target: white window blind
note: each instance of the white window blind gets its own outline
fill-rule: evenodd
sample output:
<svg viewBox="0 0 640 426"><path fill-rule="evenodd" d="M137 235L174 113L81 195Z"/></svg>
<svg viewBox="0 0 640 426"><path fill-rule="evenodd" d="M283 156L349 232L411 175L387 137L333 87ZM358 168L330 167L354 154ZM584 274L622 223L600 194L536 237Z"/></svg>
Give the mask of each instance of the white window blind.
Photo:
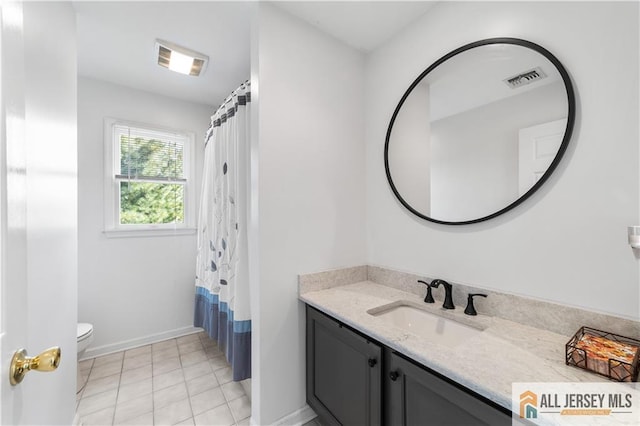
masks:
<svg viewBox="0 0 640 426"><path fill-rule="evenodd" d="M116 125L115 132L118 142L120 157L119 173L115 177L119 179L150 181L185 182L184 171L184 158L185 136L177 134L175 135L149 130Z"/></svg>

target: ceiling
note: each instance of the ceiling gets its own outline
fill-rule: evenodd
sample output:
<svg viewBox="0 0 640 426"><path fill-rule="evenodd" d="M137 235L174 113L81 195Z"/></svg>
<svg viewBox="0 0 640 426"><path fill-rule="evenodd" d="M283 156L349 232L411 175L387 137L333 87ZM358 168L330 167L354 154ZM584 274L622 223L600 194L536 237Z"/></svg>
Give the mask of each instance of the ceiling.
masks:
<svg viewBox="0 0 640 426"><path fill-rule="evenodd" d="M561 75L553 64L541 54L530 48L517 45L500 43L482 46L467 50L449 59L434 69L421 81L420 86L428 86L430 95L430 121L434 121L511 97L552 84L561 82ZM504 80L539 67L546 77L532 83L515 88L510 87Z"/></svg>
<svg viewBox="0 0 640 426"><path fill-rule="evenodd" d="M219 105L230 92L250 77L250 2L94 2L73 2L77 15L78 64L79 75L98 79L171 97L214 106ZM157 65L154 49L156 37L205 54L211 58L206 70L200 77L179 74Z"/></svg>
<svg viewBox="0 0 640 426"><path fill-rule="evenodd" d="M372 51L423 15L437 2L433 1L417 1L293 1L277 2L278 7L285 10L349 45L364 52Z"/></svg>
<svg viewBox="0 0 640 426"><path fill-rule="evenodd" d="M255 2L245 1L136 1L74 1L73 5L77 13L78 57L78 71L80 75L188 101L215 106L219 105L228 94L250 76L250 14ZM351 46L364 52L372 51L429 9L436 2L352 1L289 1L273 3L279 7ZM205 54L211 58L206 70L200 77L179 74L157 65L154 51L155 39L162 39Z"/></svg>

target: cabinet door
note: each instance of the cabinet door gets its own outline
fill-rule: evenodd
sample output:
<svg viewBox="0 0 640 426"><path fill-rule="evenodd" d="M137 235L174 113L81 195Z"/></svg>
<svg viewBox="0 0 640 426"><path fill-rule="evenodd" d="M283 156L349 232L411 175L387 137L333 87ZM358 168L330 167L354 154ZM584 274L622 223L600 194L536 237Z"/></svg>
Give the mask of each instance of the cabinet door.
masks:
<svg viewBox="0 0 640 426"><path fill-rule="evenodd" d="M327 425L381 425L382 348L343 325L307 305L307 339L306 343L307 357L307 402Z"/></svg>
<svg viewBox="0 0 640 426"><path fill-rule="evenodd" d="M385 423L394 426L406 425L411 426L473 426L488 425L492 426L511 425L511 417L484 401L437 376L433 373L401 357L396 353L389 350L385 354L387 364L385 382Z"/></svg>

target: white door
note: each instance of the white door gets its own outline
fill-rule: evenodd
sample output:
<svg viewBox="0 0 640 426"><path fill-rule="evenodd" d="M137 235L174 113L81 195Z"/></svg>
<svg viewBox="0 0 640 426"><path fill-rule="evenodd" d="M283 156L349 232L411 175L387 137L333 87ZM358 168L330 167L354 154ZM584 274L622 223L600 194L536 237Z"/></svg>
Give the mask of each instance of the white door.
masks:
<svg viewBox="0 0 640 426"><path fill-rule="evenodd" d="M77 291L77 144L76 128L77 78L75 28L75 14L70 3L0 1L0 99L0 353L1 357L0 388L1 407L0 420L3 425L25 425L72 424L75 410ZM45 373L30 371L19 385L13 386L9 383L10 360L17 349L24 348L31 357L51 346L59 346L62 352L61 363L56 371Z"/></svg>
<svg viewBox="0 0 640 426"><path fill-rule="evenodd" d="M542 177L555 157L562 142L566 127L567 119L561 119L526 128L520 129L519 134L519 196L523 195L527 191Z"/></svg>

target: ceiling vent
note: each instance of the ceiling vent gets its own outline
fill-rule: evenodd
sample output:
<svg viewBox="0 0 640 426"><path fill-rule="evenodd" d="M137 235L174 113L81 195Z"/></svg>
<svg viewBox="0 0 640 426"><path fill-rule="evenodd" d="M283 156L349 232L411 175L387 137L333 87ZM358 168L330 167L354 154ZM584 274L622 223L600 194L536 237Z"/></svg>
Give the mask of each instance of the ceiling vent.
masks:
<svg viewBox="0 0 640 426"><path fill-rule="evenodd" d="M162 40L156 40L155 47L157 64L173 71L192 76L199 76L206 68L209 58L205 55L184 47Z"/></svg>
<svg viewBox="0 0 640 426"><path fill-rule="evenodd" d="M503 80L509 87L513 89L521 87L535 82L543 79L547 77L540 67L535 68L530 70L509 78Z"/></svg>

